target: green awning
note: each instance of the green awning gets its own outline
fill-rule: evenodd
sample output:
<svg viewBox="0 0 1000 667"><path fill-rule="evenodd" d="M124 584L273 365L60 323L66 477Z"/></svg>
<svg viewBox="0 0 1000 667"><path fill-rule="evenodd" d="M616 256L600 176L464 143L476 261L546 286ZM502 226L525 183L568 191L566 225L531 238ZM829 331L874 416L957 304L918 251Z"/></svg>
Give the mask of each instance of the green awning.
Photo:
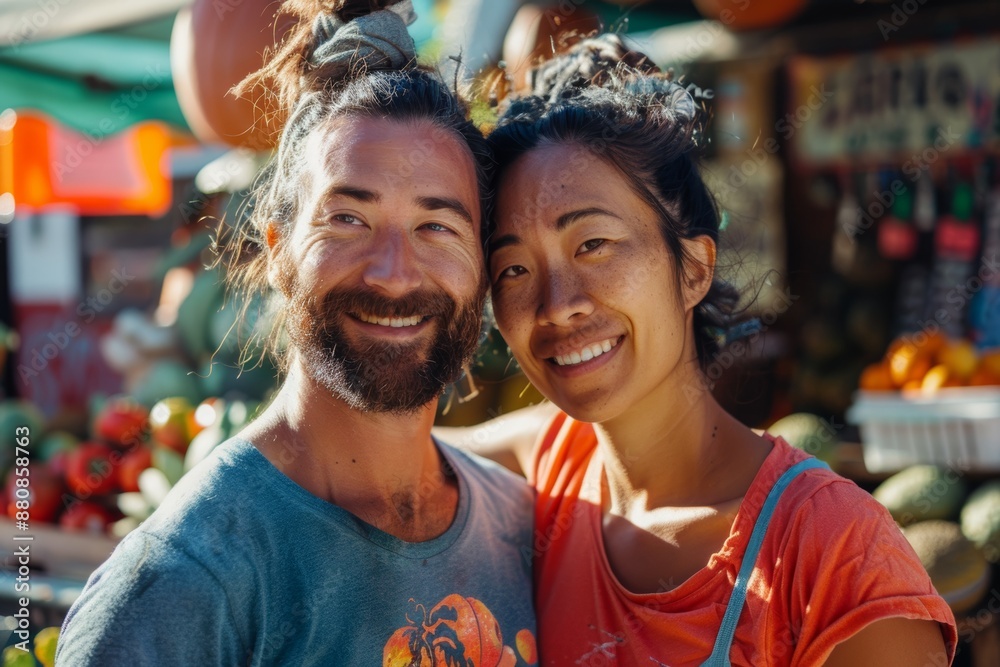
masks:
<svg viewBox="0 0 1000 667"><path fill-rule="evenodd" d="M168 17L120 30L80 35L40 42L26 43L0 50L0 110L6 108L38 110L77 130L102 137L143 121L160 120L181 128L187 127L175 95L170 68L169 38L173 17Z"/></svg>
<svg viewBox="0 0 1000 667"><path fill-rule="evenodd" d="M66 126L94 135L102 136L116 132L142 121L159 120L184 129L188 128L175 95L170 68L169 42L174 18L174 14L120 28L42 41L22 43L0 49L0 111L6 108L38 110L51 116ZM426 43L431 37L437 22L433 0L414 0L419 19L410 29L419 46Z"/></svg>

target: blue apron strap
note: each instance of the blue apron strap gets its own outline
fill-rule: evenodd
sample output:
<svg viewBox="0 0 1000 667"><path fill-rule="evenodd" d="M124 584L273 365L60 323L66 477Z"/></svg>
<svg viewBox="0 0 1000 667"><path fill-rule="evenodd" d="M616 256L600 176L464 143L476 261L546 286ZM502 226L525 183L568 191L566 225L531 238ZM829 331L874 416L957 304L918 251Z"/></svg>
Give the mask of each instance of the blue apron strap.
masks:
<svg viewBox="0 0 1000 667"><path fill-rule="evenodd" d="M779 478L770 491L756 521L741 564L730 600L727 607L711 655L702 667L730 667L729 654L737 626L746 598L748 581L754 569L757 558L776 506L782 494L796 476L809 469L818 468L828 468L827 464L814 458L808 458L791 467Z"/></svg>

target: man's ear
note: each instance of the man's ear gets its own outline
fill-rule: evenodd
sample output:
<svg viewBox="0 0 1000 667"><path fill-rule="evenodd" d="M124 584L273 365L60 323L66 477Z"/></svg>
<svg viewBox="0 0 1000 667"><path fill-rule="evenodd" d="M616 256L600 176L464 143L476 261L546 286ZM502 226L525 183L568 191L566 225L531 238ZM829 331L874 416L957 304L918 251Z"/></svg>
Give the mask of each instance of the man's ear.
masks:
<svg viewBox="0 0 1000 667"><path fill-rule="evenodd" d="M269 221L265 228L265 239L267 250L267 273L269 285L274 289L281 291L280 270L280 250L281 232L278 223L274 221Z"/></svg>
<svg viewBox="0 0 1000 667"><path fill-rule="evenodd" d="M693 308L704 299L711 287L714 277L717 247L715 242L708 235L702 235L687 239L680 239L685 250L686 260L683 266L683 277L682 286L685 309Z"/></svg>

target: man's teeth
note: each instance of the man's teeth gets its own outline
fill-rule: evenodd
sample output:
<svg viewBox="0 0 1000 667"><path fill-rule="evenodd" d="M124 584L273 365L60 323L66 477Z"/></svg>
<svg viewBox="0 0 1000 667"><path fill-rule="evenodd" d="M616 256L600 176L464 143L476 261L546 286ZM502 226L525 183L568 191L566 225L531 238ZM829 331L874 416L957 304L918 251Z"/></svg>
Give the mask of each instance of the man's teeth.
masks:
<svg viewBox="0 0 1000 667"><path fill-rule="evenodd" d="M420 323L424 319L420 316L414 316L403 318L390 318L378 317L362 313L358 315L359 319L367 323L376 324L383 326L387 326L395 328L414 326Z"/></svg>
<svg viewBox="0 0 1000 667"><path fill-rule="evenodd" d="M587 346L581 350L565 355L554 356L554 359L558 365L562 366L579 364L597 357L611 350L618 343L617 339L607 339L607 340Z"/></svg>

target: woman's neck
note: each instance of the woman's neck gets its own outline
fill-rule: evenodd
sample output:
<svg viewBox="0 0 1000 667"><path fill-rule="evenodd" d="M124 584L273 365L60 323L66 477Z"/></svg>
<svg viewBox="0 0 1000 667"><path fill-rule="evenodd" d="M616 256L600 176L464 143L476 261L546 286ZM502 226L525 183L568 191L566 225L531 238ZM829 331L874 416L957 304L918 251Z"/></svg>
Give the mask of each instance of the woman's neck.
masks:
<svg viewBox="0 0 1000 667"><path fill-rule="evenodd" d="M770 449L770 443L759 437L723 410L703 382L690 379L684 383L673 382L652 394L615 419L595 425L609 490L610 511L623 516L662 507L716 506L742 497Z"/></svg>

